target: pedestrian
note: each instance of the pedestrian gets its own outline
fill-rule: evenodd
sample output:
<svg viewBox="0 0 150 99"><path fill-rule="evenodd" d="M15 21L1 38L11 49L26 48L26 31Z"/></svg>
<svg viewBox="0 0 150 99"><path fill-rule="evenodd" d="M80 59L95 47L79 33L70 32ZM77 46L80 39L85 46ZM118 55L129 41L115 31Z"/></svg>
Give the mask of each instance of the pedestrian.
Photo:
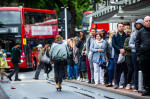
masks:
<svg viewBox="0 0 150 99"><path fill-rule="evenodd" d="M79 39L76 44L76 48L77 47L79 51L78 50L79 54L78 53L79 57L78 55L79 62L83 60L81 58L83 57L81 56L82 50L86 41L85 35L84 35L83 31L80 31L79 38ZM83 76L80 70L79 71L80 78L76 79L79 80L81 78L82 80ZM79 69L80 69L80 68L79 67Z"/></svg>
<svg viewBox="0 0 150 99"><path fill-rule="evenodd" d="M143 77L143 81L144 89L145 89L143 93L142 92L142 96L149 95L150 95L150 65L149 67L150 61L150 39L149 41L150 33L150 16L146 16L144 19L144 27L139 30L136 37L135 44L136 51L137 55L139 58L139 64L141 71L142 69Z"/></svg>
<svg viewBox="0 0 150 99"><path fill-rule="evenodd" d="M86 59L86 55L83 54L85 53L81 53L80 58L80 60L78 64L80 72L82 73L83 78L81 78L81 81L87 81L87 72ZM84 44L84 46L85 46L85 45Z"/></svg>
<svg viewBox="0 0 150 99"><path fill-rule="evenodd" d="M111 30L113 31L110 31L110 35L108 40L107 41L108 46L107 47L107 56L109 60L108 73L108 77L109 81L108 82L110 83L105 86L107 87L112 87L113 85L112 86L112 81L114 77L114 48L112 46L112 39L113 35L117 32L115 30Z"/></svg>
<svg viewBox="0 0 150 99"><path fill-rule="evenodd" d="M124 78L125 80L124 76L124 72L121 73L120 81L119 86L120 84L119 88L121 89L124 88L124 82L125 84ZM124 27L124 31L127 35L127 30L130 29L130 23L129 22L125 22L123 23Z"/></svg>
<svg viewBox="0 0 150 99"><path fill-rule="evenodd" d="M1 49L0 52L0 67L1 81L5 80L4 79L3 76L4 74L7 78L8 76L9 75L5 72L5 68L8 68L8 65L6 59L6 54L4 53L4 49Z"/></svg>
<svg viewBox="0 0 150 99"><path fill-rule="evenodd" d="M35 77L32 79L38 80L39 79L39 75L42 68L43 68L44 64L41 60L41 59L45 52L43 46L42 48L42 44L39 44L37 47L39 51L38 58L39 63L38 61L38 67L36 68Z"/></svg>
<svg viewBox="0 0 150 99"><path fill-rule="evenodd" d="M12 62L14 66L14 70L8 75L9 80L12 81L11 77L15 74L15 81L20 81L22 80L18 78L19 69L20 57L21 53L20 52L20 43L16 43L14 47L12 49L11 62Z"/></svg>
<svg viewBox="0 0 150 99"><path fill-rule="evenodd" d="M76 48L76 44L78 39L76 36L74 39L73 37L73 53L74 67L74 71L75 75L74 73L76 80L79 76L78 63L78 59L79 61L78 57L79 59L78 55L79 57L79 52L77 51L79 51L77 47Z"/></svg>
<svg viewBox="0 0 150 99"><path fill-rule="evenodd" d="M123 23L124 27L124 31L128 30L129 28L130 30L130 22L125 22ZM125 33L126 33L126 32L125 31Z"/></svg>
<svg viewBox="0 0 150 99"><path fill-rule="evenodd" d="M87 56L86 57L86 63L87 71L88 83L91 83L91 74L90 67L87 54L86 51L86 44L85 44L82 51L83 55ZM88 39L88 36L87 37Z"/></svg>
<svg viewBox="0 0 150 99"><path fill-rule="evenodd" d="M100 32L100 33L102 36L103 40L107 41L109 39L109 35L107 35L107 33L106 29L102 29Z"/></svg>
<svg viewBox="0 0 150 99"><path fill-rule="evenodd" d="M91 83L94 84L94 69L93 62L91 56L92 52L90 51L90 47L92 43L95 39L96 29L94 28L93 27L90 34L92 34L87 38L86 43L86 51L88 58L89 64L90 64L91 78Z"/></svg>
<svg viewBox="0 0 150 99"><path fill-rule="evenodd" d="M55 76L56 88L61 88L62 87L61 83L62 85L62 80L64 72L64 68L65 64L63 63L67 60L67 56L69 56L68 52L69 53L68 47L67 49L66 45L62 42L64 41L61 41L61 36L59 35L56 36L56 41L55 42L51 47L50 54L49 52L51 61L54 61L54 70Z"/></svg>
<svg viewBox="0 0 150 99"><path fill-rule="evenodd" d="M129 46L132 48L131 53L132 51L131 56L132 54L132 59L134 67L134 91L138 91L138 77L139 65L139 61L137 61L137 58L135 46L135 41L137 34L137 33L144 25L143 21L145 21L143 19L139 19L135 22L134 26L136 30L131 36L131 38L129 42Z"/></svg>
<svg viewBox="0 0 150 99"><path fill-rule="evenodd" d="M125 80L124 85L123 87L126 86L127 78L127 67L125 63L126 62L124 62L117 64L118 59L119 55L120 54L124 55L125 54L125 50L123 48L124 42L127 37L129 37L129 35L124 32L124 26L122 22L120 23L118 23L117 26L118 32L114 35L113 36L112 41L112 45L115 50L114 58L115 68L115 84L114 89L117 89L119 86L120 79L120 75L123 71L124 73L124 78L125 79L124 82Z"/></svg>
<svg viewBox="0 0 150 99"><path fill-rule="evenodd" d="M70 39L69 49L69 53L70 57L67 58L68 63L67 61L68 65L68 76L70 80L75 79L76 79L75 76L74 70L74 66L73 53L73 38Z"/></svg>
<svg viewBox="0 0 150 99"><path fill-rule="evenodd" d="M49 78L49 74L51 70L52 72L52 67L50 61L47 63L42 64L44 65L44 70L45 74L44 75L47 81ZM49 53L50 49L50 45L48 44L47 43L44 47L44 50L48 58L50 59Z"/></svg>
<svg viewBox="0 0 150 99"><path fill-rule="evenodd" d="M94 76L95 86L96 84L97 86L100 79L100 84L104 85L105 84L104 81L104 67L100 66L99 67L99 62L103 60L104 60L108 61L106 53L107 42L104 40L103 39L100 33L96 33L95 38L97 39L93 41L90 47L91 52L93 53L92 58L94 69Z"/></svg>
<svg viewBox="0 0 150 99"><path fill-rule="evenodd" d="M129 43L130 37L127 37L125 40L123 48L125 49L125 61L127 65L128 70L127 77L127 84L126 88L128 91L131 87L131 84L130 86L133 75L134 71L134 68L131 55L131 46L130 48ZM131 37L131 30L126 30L126 34L127 32Z"/></svg>

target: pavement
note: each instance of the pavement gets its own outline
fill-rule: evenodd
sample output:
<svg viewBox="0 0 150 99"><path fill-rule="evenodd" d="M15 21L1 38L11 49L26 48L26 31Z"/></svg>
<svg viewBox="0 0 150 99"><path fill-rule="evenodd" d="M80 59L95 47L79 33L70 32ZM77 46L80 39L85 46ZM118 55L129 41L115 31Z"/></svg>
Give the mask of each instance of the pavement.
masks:
<svg viewBox="0 0 150 99"><path fill-rule="evenodd" d="M43 74L43 70L40 75L40 79L38 80L34 80L32 79L34 74L35 74L35 71L25 71L27 72L22 72L19 74L19 78L23 79L22 80L21 82L11 81L12 82L3 81L5 82L0 82L0 99L41 99L150 99L150 96L141 96L141 93L135 92L133 90L119 89L115 89L112 87L105 87L105 85L100 85L96 86L93 84L89 84L86 82L82 82L74 80L64 80L63 83L63 94L61 93L58 94L55 88L55 84L54 79L51 79L48 81L43 78L44 72ZM50 75L51 77L54 75L52 71ZM12 89L12 85L15 88L17 89ZM40 87L37 87L38 86ZM36 91L37 90L39 91ZM45 91L42 91L43 90ZM56 97L53 97L54 96ZM23 98L20 98L21 97ZM42 97L44 98L41 98Z"/></svg>
<svg viewBox="0 0 150 99"><path fill-rule="evenodd" d="M83 85L91 87L100 89L106 91L118 94L125 96L126 96L136 99L150 99L150 96L141 96L141 93L135 92L134 93L133 89L127 90L125 88L121 89L114 89L114 87L104 87L107 85L100 85L100 84L96 86L93 84L88 84L87 82L83 82L74 80L66 80L66 82L69 82Z"/></svg>

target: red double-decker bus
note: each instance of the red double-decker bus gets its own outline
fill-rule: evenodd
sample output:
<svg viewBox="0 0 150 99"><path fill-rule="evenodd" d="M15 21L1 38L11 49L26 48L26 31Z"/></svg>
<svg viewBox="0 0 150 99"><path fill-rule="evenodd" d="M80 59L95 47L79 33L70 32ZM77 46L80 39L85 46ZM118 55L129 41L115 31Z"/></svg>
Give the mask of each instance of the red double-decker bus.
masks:
<svg viewBox="0 0 150 99"><path fill-rule="evenodd" d="M11 58L11 50L13 46L14 46L16 42L20 42L21 44L21 64L18 66L21 68L36 68L38 61L38 53L39 53L36 46L41 43L44 47L45 44L50 44L54 41L56 36L58 33L58 22L57 15L56 11L52 10L37 9L18 7L0 7L0 49L4 49L6 54L7 54L7 62L9 67L10 65L10 68L13 68L13 64L10 62Z"/></svg>

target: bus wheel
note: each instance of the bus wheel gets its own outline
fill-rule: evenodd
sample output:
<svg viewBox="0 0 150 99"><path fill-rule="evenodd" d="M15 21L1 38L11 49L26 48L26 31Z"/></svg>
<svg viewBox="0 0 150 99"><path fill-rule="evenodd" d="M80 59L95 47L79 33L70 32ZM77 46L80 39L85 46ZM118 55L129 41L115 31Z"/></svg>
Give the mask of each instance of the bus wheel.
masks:
<svg viewBox="0 0 150 99"><path fill-rule="evenodd" d="M33 63L33 70L36 70L37 66L36 67L37 63L36 65L36 60L34 58Z"/></svg>

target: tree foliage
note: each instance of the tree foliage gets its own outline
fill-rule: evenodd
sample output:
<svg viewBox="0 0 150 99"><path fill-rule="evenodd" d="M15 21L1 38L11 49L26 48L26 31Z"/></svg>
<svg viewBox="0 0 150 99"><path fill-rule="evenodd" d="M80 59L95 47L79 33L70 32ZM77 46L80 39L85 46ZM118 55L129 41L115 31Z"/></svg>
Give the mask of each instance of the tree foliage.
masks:
<svg viewBox="0 0 150 99"><path fill-rule="evenodd" d="M72 15L71 26L72 26L71 29L71 36L74 35L75 30L74 32L75 27L81 25L82 21L82 16L84 12L89 11L93 11L94 9L94 0L0 0L0 4L3 5L9 5L10 3L15 2L19 4L21 6L31 8L36 8L43 9L56 10L58 14L58 18L59 16L59 14L61 10L61 7L67 6L69 11L70 11ZM98 4L99 3L102 3L102 1L107 1L105 0L96 0Z"/></svg>

